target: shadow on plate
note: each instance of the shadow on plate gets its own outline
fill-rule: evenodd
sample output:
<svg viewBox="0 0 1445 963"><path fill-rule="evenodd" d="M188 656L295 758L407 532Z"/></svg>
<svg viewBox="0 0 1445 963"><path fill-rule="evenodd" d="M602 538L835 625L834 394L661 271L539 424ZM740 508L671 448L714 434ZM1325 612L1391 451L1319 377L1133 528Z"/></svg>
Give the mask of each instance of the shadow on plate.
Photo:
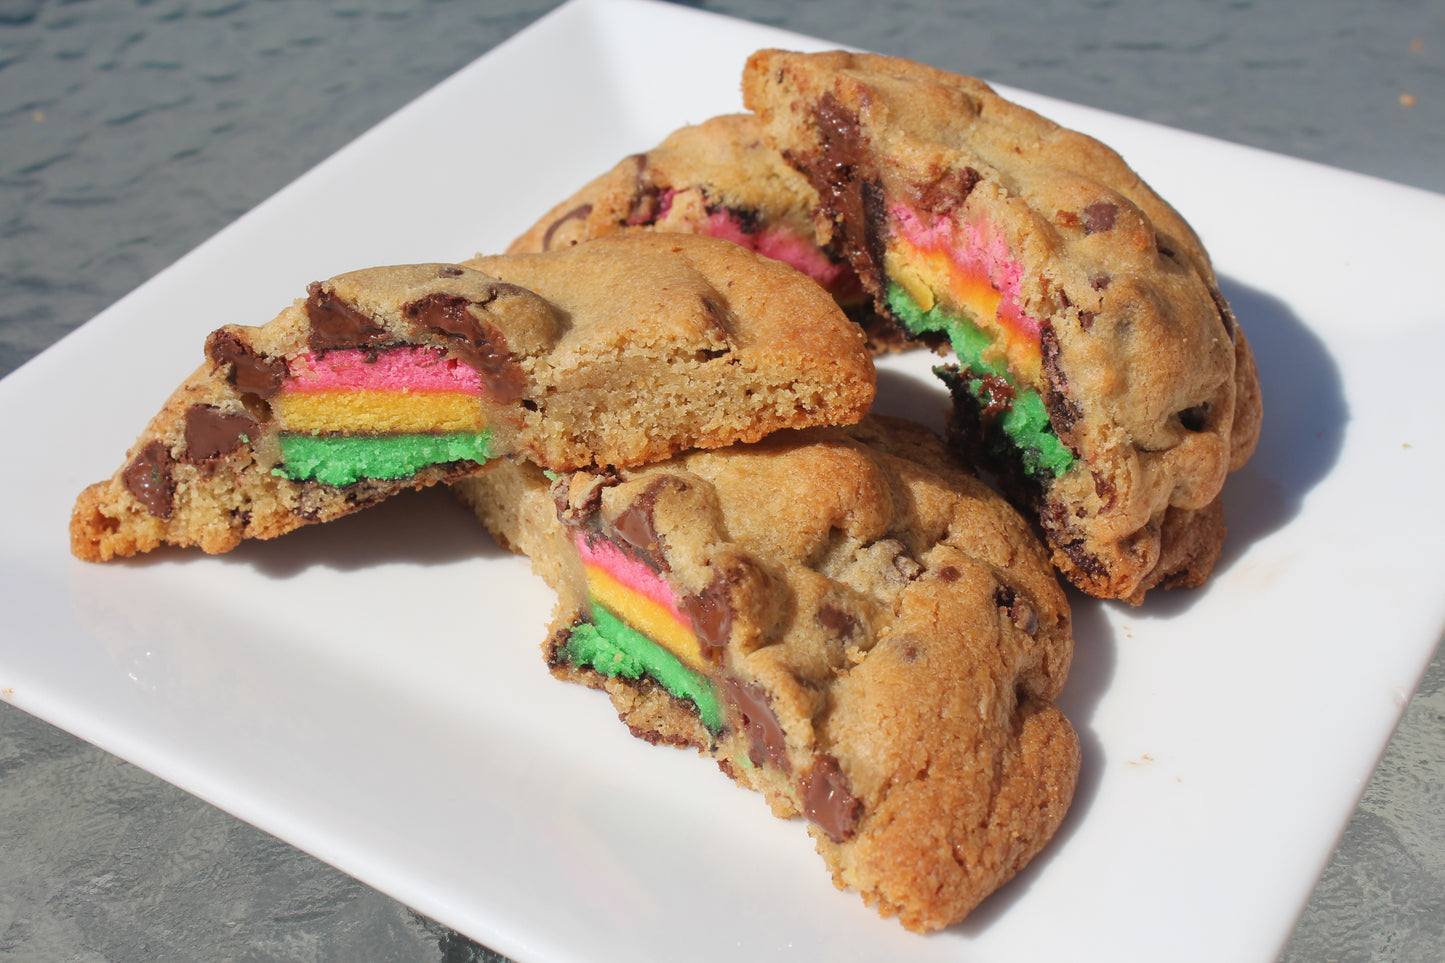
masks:
<svg viewBox="0 0 1445 963"><path fill-rule="evenodd" d="M403 492L379 504L331 522L303 527L276 539L246 542L220 558L226 561L250 566L270 578L290 578L319 567L345 572L398 563L427 567L479 558L512 557L498 546L477 519L457 502L444 485L423 490Z"/></svg>

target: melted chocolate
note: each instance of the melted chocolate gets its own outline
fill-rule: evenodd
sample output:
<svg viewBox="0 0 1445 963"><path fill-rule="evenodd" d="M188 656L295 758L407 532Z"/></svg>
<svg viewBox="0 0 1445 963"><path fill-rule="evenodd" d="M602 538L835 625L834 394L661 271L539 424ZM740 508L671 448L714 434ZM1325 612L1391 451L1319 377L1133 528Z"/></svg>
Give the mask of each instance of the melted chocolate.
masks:
<svg viewBox="0 0 1445 963"><path fill-rule="evenodd" d="M307 345L317 354L340 348L378 346L392 340L386 329L370 318L323 288L320 282L314 282L308 286L308 298L305 308L311 327Z"/></svg>
<svg viewBox="0 0 1445 963"><path fill-rule="evenodd" d="M820 206L829 216L843 238L844 252L854 270L867 287L877 294L883 289L880 280L883 257L883 231L886 221L886 210L881 187L867 165L868 145L856 117L831 94L823 94L813 112L813 120L821 139L821 149L810 173L814 188L820 194Z"/></svg>
<svg viewBox="0 0 1445 963"><path fill-rule="evenodd" d="M227 382L241 392L252 394L264 399L269 398L278 393L287 374L286 362L281 359L269 359L262 356L235 334L224 329L218 329L208 336L205 349L208 359L216 366L230 365L231 369L226 378Z"/></svg>
<svg viewBox="0 0 1445 963"><path fill-rule="evenodd" d="M784 772L791 770L786 748L786 738L781 726L769 703L767 695L760 687L744 683L730 677L723 677L720 681L725 700L736 709L740 724L749 741L749 757L756 766L770 765Z"/></svg>
<svg viewBox="0 0 1445 963"><path fill-rule="evenodd" d="M1057 335L1050 324L1045 324L1040 334L1041 360L1046 379L1046 387L1042 395L1055 434L1068 446L1073 447L1073 428L1082 416L1082 412L1076 403L1068 397L1068 382L1060 361L1060 351Z"/></svg>
<svg viewBox="0 0 1445 963"><path fill-rule="evenodd" d="M590 204L582 204L565 213L550 225L544 234L542 242L542 251L550 250L555 232L570 220L586 220L591 214L594 207Z"/></svg>
<svg viewBox="0 0 1445 963"><path fill-rule="evenodd" d="M158 440L148 442L122 472L122 481L125 487L153 516L163 519L171 518L175 491L175 485L172 473L174 462L166 445Z"/></svg>
<svg viewBox="0 0 1445 963"><path fill-rule="evenodd" d="M206 405L195 405L186 410L184 431L185 445L185 460L192 463L208 462L236 451L244 443L255 439L259 430L258 423L244 414L229 414L214 406Z"/></svg>
<svg viewBox="0 0 1445 963"><path fill-rule="evenodd" d="M720 665L730 635L735 614L726 576L720 570L701 594L680 600L680 607L693 626L702 656L712 665Z"/></svg>
<svg viewBox="0 0 1445 963"><path fill-rule="evenodd" d="M853 835L863 805L851 792L836 760L822 753L815 755L813 768L804 780L803 791L804 812L808 819L818 826L835 842L841 843Z"/></svg>
<svg viewBox="0 0 1445 963"><path fill-rule="evenodd" d="M1071 512L1068 507L1057 502L1045 502L1039 510L1039 517L1049 545L1063 553L1077 569L1087 577L1093 579L1107 579L1109 572L1105 561L1085 547L1085 541L1071 524Z"/></svg>
<svg viewBox="0 0 1445 963"><path fill-rule="evenodd" d="M656 528L654 515L656 501L662 489L669 484L680 484L673 479L665 477L658 480L645 490L612 521L611 528L613 533L633 548L638 555L660 572L669 571L670 567L665 556L663 542Z"/></svg>
<svg viewBox="0 0 1445 963"><path fill-rule="evenodd" d="M986 422L991 422L1001 417L1011 409L1014 399L1014 389L1003 376L988 374L979 377L980 387L980 417Z"/></svg>
<svg viewBox="0 0 1445 963"><path fill-rule="evenodd" d="M474 302L457 295L437 293L406 304L402 309L405 316L423 330L447 339L450 350L461 360L480 373L492 396L501 403L511 403L520 398L526 387L525 375L512 357L503 334L491 326L483 324L469 309ZM498 285L493 288L487 303L515 286Z"/></svg>

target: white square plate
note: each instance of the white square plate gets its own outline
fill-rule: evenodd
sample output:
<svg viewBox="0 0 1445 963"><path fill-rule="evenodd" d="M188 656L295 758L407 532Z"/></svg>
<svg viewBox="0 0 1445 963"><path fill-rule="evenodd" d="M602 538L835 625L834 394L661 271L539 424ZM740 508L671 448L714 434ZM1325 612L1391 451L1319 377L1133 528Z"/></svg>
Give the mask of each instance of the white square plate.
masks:
<svg viewBox="0 0 1445 963"><path fill-rule="evenodd" d="M316 279L368 264L453 259L495 250L588 178L682 125L737 108L742 61L757 46L822 49L822 42L648 0L578 0L544 18L347 147L0 384L6 523L0 551L0 691L6 699L219 805L518 960L1232 960L1272 960L1291 929L1445 625L1445 517L1432 502L1445 465L1435 386L1445 347L1445 311L1432 283L1445 259L1445 198L1018 92L1007 93L1118 148L1202 233L1258 355L1268 412L1260 452L1226 489L1231 538L1216 578L1203 591L1158 595L1139 610L1076 598L1077 661L1063 704L1083 736L1085 771L1073 812L1046 853L963 924L931 938L909 934L833 888L801 825L773 819L759 797L733 788L709 762L632 740L600 694L552 681L537 651L553 600L521 560L502 554L442 491L398 500L353 518L213 558L174 550L104 567L71 559L64 530L80 488L112 473L138 429L200 358L204 334L223 322L262 323ZM884 362L882 408L938 423L945 400L921 355Z"/></svg>

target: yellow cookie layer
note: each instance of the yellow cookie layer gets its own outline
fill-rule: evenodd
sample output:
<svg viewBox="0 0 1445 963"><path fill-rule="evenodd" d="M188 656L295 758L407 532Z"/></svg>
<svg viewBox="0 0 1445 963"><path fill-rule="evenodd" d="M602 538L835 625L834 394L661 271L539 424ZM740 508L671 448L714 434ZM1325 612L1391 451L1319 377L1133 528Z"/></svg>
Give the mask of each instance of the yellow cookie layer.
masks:
<svg viewBox="0 0 1445 963"><path fill-rule="evenodd" d="M691 628L680 623L668 608L627 587L604 571L592 566L587 566L587 578L589 594L633 628L668 650L694 669L705 670L706 666L702 658L696 637Z"/></svg>
<svg viewBox="0 0 1445 963"><path fill-rule="evenodd" d="M275 403L280 421L286 430L296 432L392 433L477 432L486 427L480 398L452 392L399 392L362 389L281 394Z"/></svg>
<svg viewBox="0 0 1445 963"><path fill-rule="evenodd" d="M977 326L998 340L984 360L1008 365L1025 383L1038 384L1041 377L1041 356L1037 345L1025 342L1000 315L1004 296L985 279L978 275L961 271L943 251L923 251L903 242L900 253L887 252L885 263L889 277L899 283L923 311L931 310L939 300L944 300L946 309L962 313Z"/></svg>

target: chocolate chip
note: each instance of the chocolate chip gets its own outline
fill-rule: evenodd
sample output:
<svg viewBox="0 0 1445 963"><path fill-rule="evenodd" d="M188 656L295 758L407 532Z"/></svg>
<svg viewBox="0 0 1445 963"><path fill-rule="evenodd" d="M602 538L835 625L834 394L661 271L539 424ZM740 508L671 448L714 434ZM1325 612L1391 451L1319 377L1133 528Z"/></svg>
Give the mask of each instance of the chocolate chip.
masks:
<svg viewBox="0 0 1445 963"><path fill-rule="evenodd" d="M853 836L863 805L851 792L836 760L830 756L820 753L815 755L813 767L804 780L803 789L804 812L808 819L818 826L835 842L840 843Z"/></svg>
<svg viewBox="0 0 1445 963"><path fill-rule="evenodd" d="M1072 447L1074 426L1082 416L1082 411L1068 395L1068 381L1061 364L1061 355L1057 335L1051 324L1045 323L1040 333L1041 362L1046 378L1046 387L1042 394L1053 429L1062 442Z"/></svg>
<svg viewBox="0 0 1445 963"><path fill-rule="evenodd" d="M270 359L262 356L250 345L233 332L225 329L218 329L208 336L205 348L206 356L216 368L229 365L231 369L226 376L226 382L242 393L253 394L264 399L272 397L279 392L287 373L285 359Z"/></svg>
<svg viewBox="0 0 1445 963"><path fill-rule="evenodd" d="M305 308L311 327L307 345L317 354L340 348L378 346L391 340L391 335L379 323L323 288L321 282L314 282L308 286L308 297Z"/></svg>
<svg viewBox="0 0 1445 963"><path fill-rule="evenodd" d="M1086 234L1100 233L1109 231L1114 228L1118 211L1117 205L1108 201L1099 201L1087 206L1082 213L1081 220Z"/></svg>
<svg viewBox="0 0 1445 963"><path fill-rule="evenodd" d="M876 173L866 167L868 152L866 140L856 116L830 93L824 93L813 110L813 122L820 135L821 149L808 166L809 179L819 196L820 208L837 229L836 235L842 239L842 251L865 286L876 292L880 292L884 239L887 222L886 203Z"/></svg>
<svg viewBox="0 0 1445 963"><path fill-rule="evenodd" d="M785 732L770 705L767 694L761 687L743 682L735 678L725 676L720 680L725 700L736 710L741 728L748 738L750 759L758 766L770 765L784 772L790 771Z"/></svg>
<svg viewBox="0 0 1445 963"><path fill-rule="evenodd" d="M844 610L833 605L823 604L817 611L816 618L820 625L836 640L846 641L857 633L859 626L858 620L851 614Z"/></svg>
<svg viewBox="0 0 1445 963"><path fill-rule="evenodd" d="M711 664L720 665L731 631L735 615L728 579L723 571L719 570L700 594L679 600L679 607L692 623L702 657Z"/></svg>
<svg viewBox="0 0 1445 963"><path fill-rule="evenodd" d="M956 581L960 578L961 574L957 568L953 566L946 566L939 571L939 578L946 583L952 583Z"/></svg>
<svg viewBox="0 0 1445 963"><path fill-rule="evenodd" d="M146 444L125 468L122 474L122 481L125 487L153 516L167 520L172 516L175 487L172 472L174 461L167 446L158 439Z"/></svg>
<svg viewBox="0 0 1445 963"><path fill-rule="evenodd" d="M671 476L664 476L657 479L614 518L611 527L613 533L633 548L638 555L659 571L667 571L671 568L667 561L661 536L656 529L655 516L656 501L664 488L686 489L684 483Z"/></svg>
<svg viewBox="0 0 1445 963"><path fill-rule="evenodd" d="M453 278L462 276L465 272L461 267L454 265L444 265L438 269L436 277L441 278Z"/></svg>
<svg viewBox="0 0 1445 963"><path fill-rule="evenodd" d="M490 325L484 324L469 310L473 302L461 296L443 293L435 293L403 305L402 313L421 330L444 338L451 352L481 375L493 398L502 403L515 402L527 387L525 374L513 358L502 333ZM515 289L515 286L497 284L489 290L486 304Z"/></svg>
<svg viewBox="0 0 1445 963"><path fill-rule="evenodd" d="M995 602L998 607L1006 612L1016 626L1030 636L1036 635L1039 627L1037 613L1029 602L1019 597L1010 586L999 586L995 592Z"/></svg>
<svg viewBox="0 0 1445 963"><path fill-rule="evenodd" d="M206 405L195 405L186 410L184 430L185 446L184 459L191 463L207 463L236 451L245 443L256 439L260 426L251 418L243 414L226 413L216 406Z"/></svg>

